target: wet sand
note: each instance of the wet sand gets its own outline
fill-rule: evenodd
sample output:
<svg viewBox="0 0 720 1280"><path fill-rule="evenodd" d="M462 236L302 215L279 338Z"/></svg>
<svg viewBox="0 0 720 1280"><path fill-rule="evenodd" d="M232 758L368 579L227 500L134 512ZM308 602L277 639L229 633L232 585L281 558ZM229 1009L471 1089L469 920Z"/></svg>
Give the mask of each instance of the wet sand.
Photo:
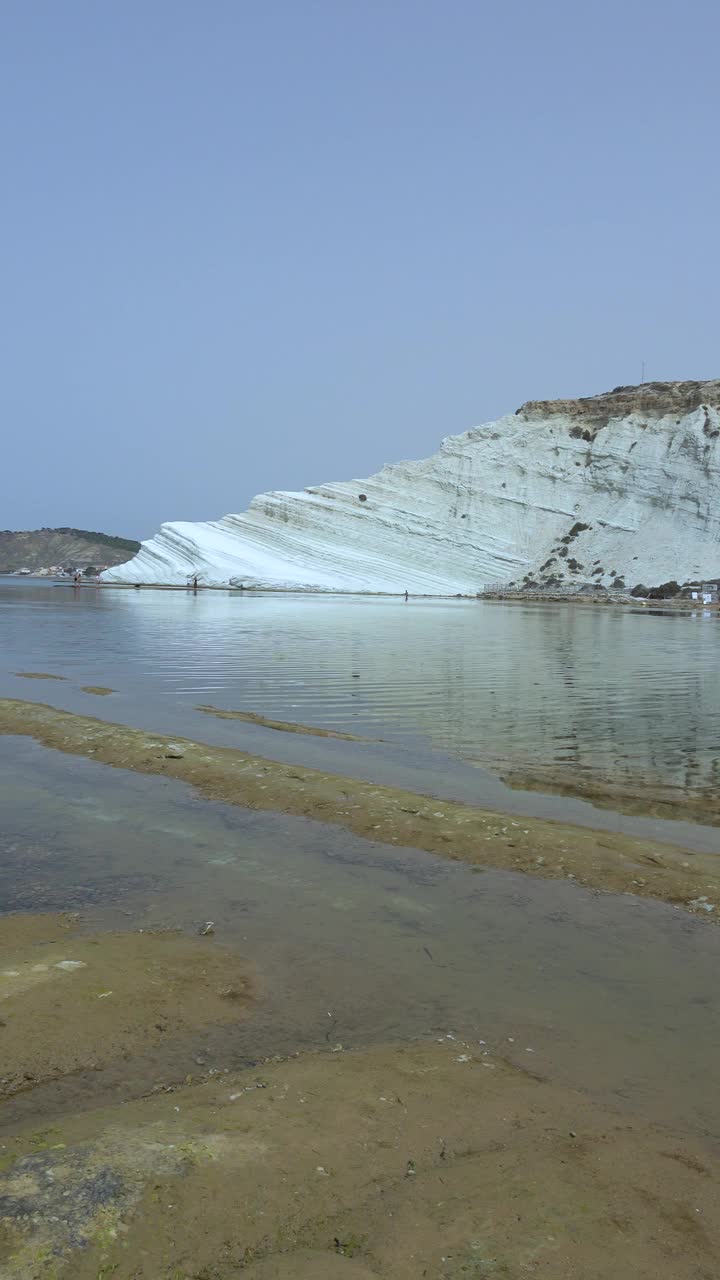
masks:
<svg viewBox="0 0 720 1280"><path fill-rule="evenodd" d="M67 677L51 673L41 672L15 672L16 677L20 678L42 680L52 680L63 681L67 679Z"/></svg>
<svg viewBox="0 0 720 1280"><path fill-rule="evenodd" d="M0 1156L0 1268L4 1280L99 1280L231 1280L354 1280L464 1280L468 1278L546 1276L551 1279L715 1280L720 1234L715 1155L708 1144L623 1116L506 1063L477 1044L445 1038L406 1046L384 1045L358 1052L307 1053L130 1103L61 1118L50 1130L25 1129L3 1139Z"/></svg>
<svg viewBox="0 0 720 1280"><path fill-rule="evenodd" d="M216 747L178 737L172 740L140 730L16 699L0 699L0 733L29 736L48 747L135 772L172 777L193 785L203 796L253 809L283 812L341 826L369 840L425 850L480 867L493 867L553 879L570 879L592 888L662 899L712 921L720 915L720 862L716 855L690 851L663 843L532 818L510 816L275 761L228 748Z"/></svg>
<svg viewBox="0 0 720 1280"><path fill-rule="evenodd" d="M327 1017L326 1050L262 1059L246 1070L227 1070L225 1053L196 1056L191 1076L178 1072L179 1050L198 1028L218 1047L234 1023L246 1025L270 975L254 977L252 941L242 943L243 957L224 946L227 925L204 937L192 930L100 932L81 916L15 915L0 917L0 1205L0 1277L11 1280L344 1280L469 1280L546 1276L550 1280L716 1280L720 1229L717 1137L665 1110L658 1121L642 1092L609 1100L589 1068L569 1085L535 1035L517 1041L518 1030L444 1031L410 1044L387 1040L348 1052L344 1028ZM567 880L566 857L589 859L597 841L628 875L639 868L649 897L653 887L645 868L673 870L675 856L697 867L712 858L558 824L511 819L178 738L170 739L29 703L0 701L0 731L29 736L71 756L196 785L200 793L254 809L304 814L357 832L370 854L379 841L416 847L424 830L440 852L470 863L525 868L491 859L554 850L554 865L527 868ZM90 832L88 847L102 849L114 875L125 866L112 855L123 844ZM348 982L368 947L353 951L352 912L343 935ZM618 1034L597 1005L599 1070L609 1069L603 1037ZM587 961L560 948L556 963L586 983ZM206 832L207 856L223 865L237 841L230 835L227 850ZM70 1075L73 1092L48 1108L48 1092ZM106 770L107 777L137 788L163 785ZM558 972L545 971L556 1016L560 1006ZM410 936L432 976L435 959L413 930ZM682 928L708 943L717 936L687 919ZM627 1091L635 1068L628 1055L622 1084ZM103 791L97 803L104 817L115 820ZM584 897L567 884L542 891ZM639 1014L632 1031L641 1040L648 1032ZM290 871L260 859L266 875ZM152 836L148 866L160 874ZM458 866L444 871L485 883ZM153 909L175 913L171 897ZM475 960L470 980L480 981L482 966ZM622 981L637 984L640 975L627 970Z"/></svg>
<svg viewBox="0 0 720 1280"><path fill-rule="evenodd" d="M268 718L258 713L235 710L227 710L208 705L197 705L196 710L222 720L235 720L258 725L278 731L357 742L371 741L352 734L345 733L320 727L304 725L296 722L281 721Z"/></svg>
<svg viewBox="0 0 720 1280"><path fill-rule="evenodd" d="M609 1105L696 1133L720 1132L720 1113L714 1064L720 1031L717 985L720 933L704 919L648 899L599 893L567 880L546 880L465 865L418 849L384 845L330 824L205 800L182 781L120 769L44 748L30 739L0 737L0 912L79 910L89 932L179 929L194 939L207 920L215 920L215 945L232 949L257 972L257 997L240 1021L181 1037L106 1068L59 1079L9 1099L1 1110L6 1123L22 1123L142 1094L162 1079L173 1084L198 1071L198 1058L210 1069L237 1069L270 1056L339 1043L354 1049L454 1031L502 1047L516 1065L527 1064L525 1046L533 1047L532 1066L571 1089L582 1088Z"/></svg>
<svg viewBox="0 0 720 1280"><path fill-rule="evenodd" d="M17 915L0 917L0 1100L65 1076L101 1070L110 1062L126 1059L139 1050L171 1040L203 1026L238 1021L252 999L252 984L237 955L217 945L212 936L189 938L178 931L84 934L77 915Z"/></svg>
<svg viewBox="0 0 720 1280"><path fill-rule="evenodd" d="M700 788L690 782L687 787L672 787L666 783L654 782L646 776L636 786L595 771L571 770L565 767L533 765L529 768L506 767L497 767L497 774L505 784L514 789L526 792L534 791L549 795L577 797L595 806L630 815L647 816L711 825L720 825L720 792L717 786L709 784Z"/></svg>
<svg viewBox="0 0 720 1280"><path fill-rule="evenodd" d="M634 786L595 771L584 773L578 769L534 765L530 768L507 767L501 762L495 762L493 770L504 784L515 790L581 798L594 806L632 815L659 817L666 820L680 820L702 824L720 824L720 794L717 787L709 786L700 790L650 782L646 776ZM217 719L248 723L287 733L349 741L371 745L383 740L290 721L271 719L254 712L218 708L212 705L200 704L194 709ZM109 693L113 690L82 687L84 692Z"/></svg>

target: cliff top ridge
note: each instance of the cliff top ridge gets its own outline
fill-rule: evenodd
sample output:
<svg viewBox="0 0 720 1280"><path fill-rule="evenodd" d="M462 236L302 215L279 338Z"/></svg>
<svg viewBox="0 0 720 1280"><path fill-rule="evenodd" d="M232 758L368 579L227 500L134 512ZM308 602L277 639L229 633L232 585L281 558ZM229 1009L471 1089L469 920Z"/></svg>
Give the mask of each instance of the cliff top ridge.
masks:
<svg viewBox="0 0 720 1280"><path fill-rule="evenodd" d="M688 413L702 406L720 408L720 379L702 381L681 381L651 382L633 386L619 386L608 392L589 397L543 401L527 401L517 411L518 415L526 417L547 417L559 415L608 419L640 413L656 417L676 413L680 415Z"/></svg>

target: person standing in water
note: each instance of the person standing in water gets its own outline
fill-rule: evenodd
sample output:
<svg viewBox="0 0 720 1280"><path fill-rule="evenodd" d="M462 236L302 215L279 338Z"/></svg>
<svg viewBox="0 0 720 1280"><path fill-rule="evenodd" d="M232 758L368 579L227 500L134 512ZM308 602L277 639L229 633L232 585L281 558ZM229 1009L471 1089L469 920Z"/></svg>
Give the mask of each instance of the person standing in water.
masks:
<svg viewBox="0 0 720 1280"><path fill-rule="evenodd" d="M198 579L196 574L193 579L193 590L196 592L198 588Z"/></svg>
<svg viewBox="0 0 720 1280"><path fill-rule="evenodd" d="M409 594L407 590L407 588L404 593L404 598L406 602L409 600Z"/></svg>

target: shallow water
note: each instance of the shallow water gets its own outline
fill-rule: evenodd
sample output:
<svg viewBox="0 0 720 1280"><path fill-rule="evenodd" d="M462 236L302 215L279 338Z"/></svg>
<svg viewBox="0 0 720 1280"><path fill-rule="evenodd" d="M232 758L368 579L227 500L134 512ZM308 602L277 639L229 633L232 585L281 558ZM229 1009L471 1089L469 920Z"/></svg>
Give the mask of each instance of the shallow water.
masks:
<svg viewBox="0 0 720 1280"><path fill-rule="evenodd" d="M197 1070L196 1059L220 1068L307 1046L357 1045L390 1038L455 1034L486 1041L489 1053L675 1125L719 1131L720 1103L715 1086L715 1061L720 1028L717 982L720 930L673 909L510 874L475 871L425 853L369 843L329 826L281 815L251 813L199 799L180 783L135 775L48 751L25 739L0 738L0 911L76 908L90 927L134 928L179 925L191 931L213 919L218 943L237 948L257 975L259 998L254 1015L232 1031L213 1031L175 1048L175 1079ZM94 1075L20 1096L5 1108L8 1120L84 1100L86 1106L104 1082ZM120 1068L113 1088L162 1080L158 1055Z"/></svg>
<svg viewBox="0 0 720 1280"><path fill-rule="evenodd" d="M57 702L65 693L61 685L11 681L14 670L40 670L65 675L77 684L105 685L119 691L116 700L85 697L90 713L112 718L119 701L164 715L172 708L177 732L197 733L196 704L204 702L354 733L416 751L431 750L496 771L553 772L560 783L597 775L626 789L665 788L680 797L720 786L720 682L716 679L720 634L716 616L656 615L611 608L494 604L471 601L434 601L280 595L92 590L0 579L0 689L20 696Z"/></svg>

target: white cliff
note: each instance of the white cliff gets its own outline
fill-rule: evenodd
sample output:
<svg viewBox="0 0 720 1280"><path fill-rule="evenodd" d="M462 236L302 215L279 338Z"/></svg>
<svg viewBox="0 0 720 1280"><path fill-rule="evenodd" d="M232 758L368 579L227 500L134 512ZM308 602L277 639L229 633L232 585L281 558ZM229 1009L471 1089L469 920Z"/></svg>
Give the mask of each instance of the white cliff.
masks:
<svg viewBox="0 0 720 1280"><path fill-rule="evenodd" d="M720 381L646 384L580 400L526 403L518 412L444 440L438 452L424 460L390 464L368 479L325 484L298 492L271 492L254 498L247 511L212 522L164 524L131 561L103 573L106 582L183 585L196 574L200 584L312 591L466 595L498 582L546 581L648 584L720 574Z"/></svg>

